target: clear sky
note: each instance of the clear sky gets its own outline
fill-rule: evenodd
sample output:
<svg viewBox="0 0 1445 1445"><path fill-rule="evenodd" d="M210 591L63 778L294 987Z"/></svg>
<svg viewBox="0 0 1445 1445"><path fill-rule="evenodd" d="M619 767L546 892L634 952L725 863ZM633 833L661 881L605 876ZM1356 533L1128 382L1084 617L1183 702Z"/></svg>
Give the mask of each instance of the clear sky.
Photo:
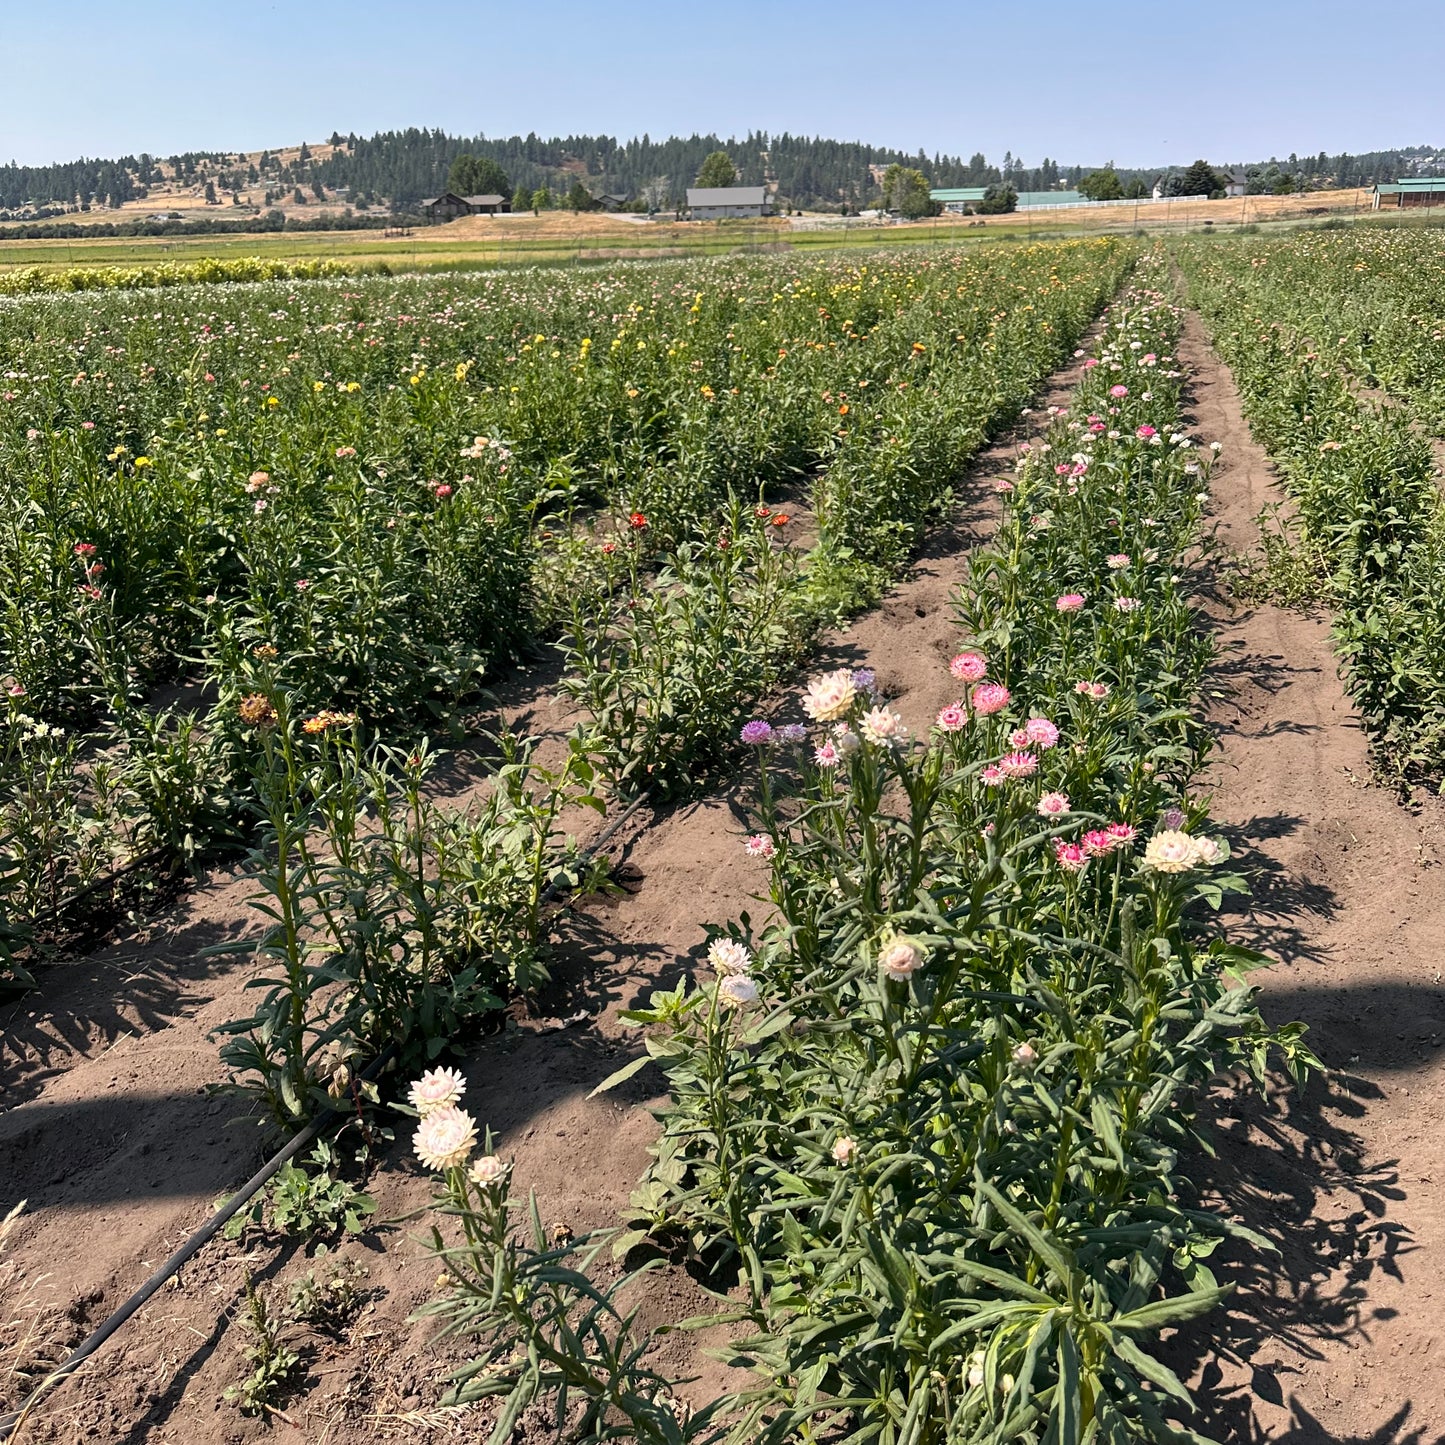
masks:
<svg viewBox="0 0 1445 1445"><path fill-rule="evenodd" d="M1215 163L1445 142L1445 2L1436 0L1121 0L983 4L978 0L739 0L715 5L692 0L352 0L324 5L286 0L44 0L0 0L0 159L27 163L189 149L244 150L417 124L465 134L742 134L752 127L1000 159L1007 148L1033 166L1046 155L1067 164L1186 164L1199 155Z"/></svg>

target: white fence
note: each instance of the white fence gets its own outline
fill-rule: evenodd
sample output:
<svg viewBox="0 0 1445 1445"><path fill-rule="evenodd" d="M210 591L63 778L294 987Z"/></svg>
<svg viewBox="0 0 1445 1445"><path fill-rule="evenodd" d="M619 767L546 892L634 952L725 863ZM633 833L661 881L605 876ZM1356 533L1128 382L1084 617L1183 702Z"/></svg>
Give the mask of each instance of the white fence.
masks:
<svg viewBox="0 0 1445 1445"><path fill-rule="evenodd" d="M1189 196L1127 198L1123 199L1098 201L1086 200L1056 203L1020 205L1017 209L1021 211L1051 211L1067 209L1121 207L1148 205L1165 205L1177 202L1208 201L1208 196L1202 194Z"/></svg>

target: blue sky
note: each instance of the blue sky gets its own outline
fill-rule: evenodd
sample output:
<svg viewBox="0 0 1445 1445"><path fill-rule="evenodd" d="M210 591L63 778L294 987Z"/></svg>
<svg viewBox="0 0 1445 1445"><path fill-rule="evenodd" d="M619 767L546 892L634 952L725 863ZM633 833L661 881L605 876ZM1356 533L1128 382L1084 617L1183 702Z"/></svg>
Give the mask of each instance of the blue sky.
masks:
<svg viewBox="0 0 1445 1445"><path fill-rule="evenodd" d="M92 0L0 1L0 159L26 163L182 149L248 149L419 124L470 134L667 133L790 131L1000 159L1007 148L1033 166L1046 154L1064 163L1184 164L1201 155L1217 163L1302 153L1445 143L1439 62L1445 54L1445 5L1439 0L1376 0L1366 7L1334 0L1041 0L1030 5L931 0L770 0L701 5L697 0L563 0L318 4Z"/></svg>

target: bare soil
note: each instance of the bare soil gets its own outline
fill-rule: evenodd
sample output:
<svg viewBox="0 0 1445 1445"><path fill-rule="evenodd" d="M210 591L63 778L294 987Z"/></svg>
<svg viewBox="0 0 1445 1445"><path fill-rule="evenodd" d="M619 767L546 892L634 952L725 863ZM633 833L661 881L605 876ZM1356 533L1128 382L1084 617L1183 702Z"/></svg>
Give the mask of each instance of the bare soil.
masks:
<svg viewBox="0 0 1445 1445"><path fill-rule="evenodd" d="M1206 1402L1201 1426L1224 1441L1425 1445L1445 1439L1445 1386L1433 1370L1445 1301L1435 1284L1445 1252L1445 1218L1434 1183L1445 1126L1437 1101L1445 1002L1436 942L1445 911L1437 876L1445 812L1434 798L1406 806L1371 783L1366 743L1336 675L1325 619L1263 607L1233 612L1221 586L1207 608L1222 645L1212 712L1221 747L1211 778L1215 809L1253 878L1256 892L1224 917L1229 934L1278 960L1257 975L1271 1019L1304 1019L1332 1073L1299 1098L1277 1089L1268 1104L1225 1084L1218 1090L1219 1158L1197 1160L1196 1183L1281 1248L1278 1258L1240 1249L1218 1271L1241 1286L1228 1309L1170 1347ZM45 993L0 1015L0 1173L6 1198L29 1197L17 1258L74 1341L117 1304L258 1162L257 1133L203 1091L219 1072L208 1030L243 1007L247 969L198 957L201 947L254 929L243 880L221 873L150 930L45 978ZM585 1095L636 1048L616 1014L697 963L707 922L764 912L765 867L744 857L745 781L682 807L635 819L613 843L623 893L586 903L570 917L552 990L467 1049L468 1109L495 1130L519 1190L536 1189L544 1220L582 1231L615 1224L648 1160L655 1074L594 1101ZM220 1397L245 1372L236 1317L247 1272L260 1284L293 1279L309 1265L295 1247L255 1238L213 1244L25 1428L28 1442L355 1442L481 1438L487 1410L446 1422L434 1411L441 1377L462 1356L406 1317L429 1296L435 1273L409 1224L383 1223L339 1249L367 1267L368 1303L343 1340L317 1343L306 1382L276 1418L249 1421ZM1010 465L1015 437L979 458L953 526L934 534L911 577L849 631L827 639L818 665L871 666L909 724L922 729L955 689L944 664L957 639L948 602L992 516L988 479ZM1192 317L1182 356L1194 373L1195 435L1225 444L1212 484L1221 542L1245 549L1274 480L1243 422L1232 383ZM373 1182L381 1221L397 1221L426 1202L431 1184L409 1160L403 1135ZM668 1336L658 1367L695 1377L682 1393L707 1401L734 1382L705 1352L716 1333ZM681 1269L654 1273L642 1301L644 1321L675 1320L710 1309L710 1296ZM544 675L518 679L502 710L553 733L562 725ZM1078 376L1072 366L1053 379L1047 402L1063 400Z"/></svg>
<svg viewBox="0 0 1445 1445"><path fill-rule="evenodd" d="M1234 611L1221 589L1209 606L1220 647L1211 715L1221 746L1210 776L1214 809L1253 883L1254 892L1225 915L1227 934L1277 961L1254 976L1271 1022L1304 1021L1329 1072L1302 1095L1272 1088L1269 1108L1245 1091L1220 1091L1218 1161L1198 1160L1200 1185L1222 1196L1239 1219L1277 1244L1278 1257L1241 1249L1219 1276L1236 1281L1225 1348L1216 1355L1202 1344L1220 1333L1216 1318L1178 1348L1208 1404L1201 1428L1227 1442L1282 1441L1294 1445L1430 1445L1445 1438L1445 1383L1438 1370L1445 1328L1445 1209L1440 1190L1445 1120L1438 1098L1445 1068L1445 1000L1440 943L1445 916L1440 867L1445 838L1445 807L1433 796L1408 800L1372 783L1367 740L1338 676L1326 618L1265 605ZM1257 538L1253 519L1267 502L1281 500L1268 460L1249 434L1232 379L1192 314L1180 356L1193 373L1194 432L1224 446L1211 486L1219 539L1226 550L1246 551Z"/></svg>

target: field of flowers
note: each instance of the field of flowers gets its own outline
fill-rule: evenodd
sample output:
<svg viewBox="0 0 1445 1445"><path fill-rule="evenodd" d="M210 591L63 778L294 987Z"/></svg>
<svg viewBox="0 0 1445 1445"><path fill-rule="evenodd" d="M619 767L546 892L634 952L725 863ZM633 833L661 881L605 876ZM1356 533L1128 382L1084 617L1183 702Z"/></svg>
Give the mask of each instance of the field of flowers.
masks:
<svg viewBox="0 0 1445 1445"><path fill-rule="evenodd" d="M1445 516L1442 512L1439 467L1429 436L1445 430L1445 312L1439 297L1445 247L1439 232L1362 232L1313 236L1303 241L1181 245L1177 254L1193 299L1210 325L1216 348L1234 373L1253 433L1275 460L1293 504L1293 516L1270 544L1277 564L1304 597L1329 600L1351 690L1387 766L1400 777L1438 780L1445 771ZM1376 385L1390 388L1398 400L1367 394Z"/></svg>
<svg viewBox="0 0 1445 1445"><path fill-rule="evenodd" d="M266 932L233 948L261 965L252 1013L221 1027L223 1071L282 1135L338 1104L360 1116L370 1164L384 1151L385 1090L364 1072L384 1056L411 1085L415 1157L436 1176L434 1317L471 1352L448 1401L494 1400L497 1445L540 1403L579 1440L1053 1443L1194 1439L1190 1391L1160 1359L1159 1334L1207 1314L1229 1293L1208 1262L1226 1239L1269 1247L1193 1188L1180 1158L1203 1143L1197 1099L1210 1079L1312 1069L1300 1027L1268 1027L1243 976L1260 961L1202 921L1240 881L1193 785L1212 745L1200 698L1213 647L1191 603L1212 454L1182 421L1181 319L1160 254L1101 240L904 259L744 260L470 279L285 282L11 301L0 309L4 738L0 915L18 986L89 889L129 865L247 846ZM598 1093L655 1066L667 1082L660 1137L624 1229L589 1240L524 1221L506 1153L461 1105L466 1080L444 1057L475 1020L546 980L547 896L603 877L562 830L574 810L683 797L742 755L756 771L742 853L771 867L769 920L711 923L705 969L625 1013L645 1045ZM913 737L870 672L832 668L785 694L821 629L870 603L907 562L965 464L1072 352L1083 380L998 490L1003 519L957 597L956 700ZM660 1370L630 1287L663 1257L685 1261L716 1292L733 1362L756 1384L689 1411ZM492 676L552 641L579 721L560 750L501 731L486 742L487 785L465 809L441 800L440 763ZM249 1217L360 1222L372 1207L324 1144L311 1174L292 1166ZM299 1366L248 1282L251 1376L234 1396L249 1413L274 1415Z"/></svg>
<svg viewBox="0 0 1445 1445"><path fill-rule="evenodd" d="M645 1031L647 1052L600 1087L607 1090L654 1061L669 1081L662 1136L616 1252L661 1242L733 1280L734 1360L756 1369L758 1388L691 1415L676 1409L627 1319L599 1314L583 1271L595 1243L552 1249L539 1226L530 1249L508 1235L509 1169L459 1107L461 1076L432 1071L415 1086L417 1155L446 1180L441 1211L462 1221L463 1244L434 1243L448 1277L432 1311L487 1347L459 1376L453 1399L506 1398L500 1441L526 1403L555 1388L583 1401L599 1432L611 1408L636 1440L1048 1441L1188 1439L1189 1392L1151 1350L1160 1331L1210 1311L1226 1294L1206 1260L1239 1226L1194 1197L1179 1160L1196 1137L1195 1090L1223 1070L1256 1075L1276 1048L1297 1075L1313 1063L1297 1029L1269 1030L1240 979L1256 958L1200 931L1188 910L1239 884L1189 785L1211 745L1198 717L1198 690L1212 651L1191 617L1186 567L1197 545L1211 455L1179 428L1178 307L1141 284L1116 302L1076 395L1002 488L1006 515L959 601L958 699L915 739L865 673L816 674L796 700L797 720L750 721L741 731L760 769L749 854L770 859L776 921L756 933L746 916L714 932L707 976L659 993L627 1016Z"/></svg>
<svg viewBox="0 0 1445 1445"><path fill-rule="evenodd" d="M573 685L596 719L598 765L617 791L667 787L702 770L742 711L786 669L819 623L865 603L900 564L961 463L1022 404L1086 326L1132 259L1127 244L1102 242L815 264L772 259L475 278L182 287L7 302L0 312L0 411L3 739L0 743L0 933L17 979L29 952L65 931L70 907L105 890L118 870L241 843L286 810L305 825L365 782L372 800L401 798L429 765L415 739L458 724L484 676L559 632L569 638ZM501 819L394 813L412 848L458 860L439 884L474 899L490 889L477 855L534 853L552 793L596 796L582 751L567 779L529 779L525 747L507 741ZM460 903L477 951L492 934ZM343 769L330 745L345 734L353 748ZM295 969L298 923L285 924Z"/></svg>

